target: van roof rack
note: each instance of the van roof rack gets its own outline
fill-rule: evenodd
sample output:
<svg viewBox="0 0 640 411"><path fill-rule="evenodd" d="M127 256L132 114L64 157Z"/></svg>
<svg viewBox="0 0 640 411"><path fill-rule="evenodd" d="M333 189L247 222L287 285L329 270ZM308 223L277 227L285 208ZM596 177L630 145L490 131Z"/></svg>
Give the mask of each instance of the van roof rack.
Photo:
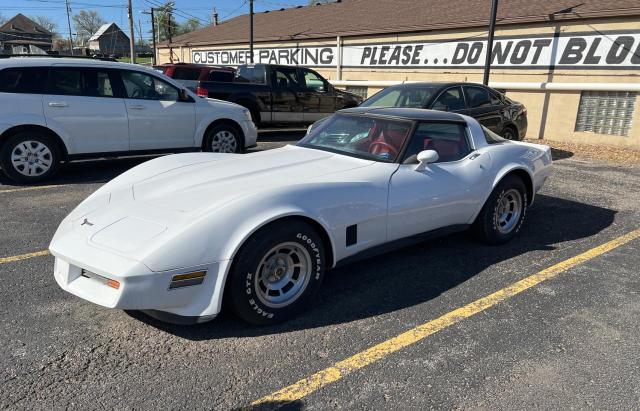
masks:
<svg viewBox="0 0 640 411"><path fill-rule="evenodd" d="M64 58L85 59L107 61L117 62L117 60L112 58L106 57L79 56L64 55L34 54L0 54L0 58L9 58L18 57L25 58L23 57L36 58Z"/></svg>

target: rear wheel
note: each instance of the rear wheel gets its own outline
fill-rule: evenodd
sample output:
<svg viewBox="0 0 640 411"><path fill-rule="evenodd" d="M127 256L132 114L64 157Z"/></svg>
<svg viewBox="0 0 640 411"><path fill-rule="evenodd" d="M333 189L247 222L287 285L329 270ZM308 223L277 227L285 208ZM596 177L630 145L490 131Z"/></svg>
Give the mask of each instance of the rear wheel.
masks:
<svg viewBox="0 0 640 411"><path fill-rule="evenodd" d="M511 127L508 127L504 129L502 134L503 138L507 139L508 140L518 140L518 136L516 130Z"/></svg>
<svg viewBox="0 0 640 411"><path fill-rule="evenodd" d="M518 176L512 175L507 175L494 189L474 223L474 232L479 239L490 244L502 244L507 242L513 238L521 228L526 212L527 199L526 188L523 182Z"/></svg>
<svg viewBox="0 0 640 411"><path fill-rule="evenodd" d="M208 131L205 142L204 150L209 152L224 153L238 153L242 152L241 132L237 128L229 124L219 124Z"/></svg>
<svg viewBox="0 0 640 411"><path fill-rule="evenodd" d="M319 290L325 272L325 253L322 240L313 227L301 221L288 221L282 224L272 224L256 232L243 246L234 259L234 264L229 276L227 297L229 305L239 317L252 324L265 325L282 322L305 310L309 305Z"/></svg>
<svg viewBox="0 0 640 411"><path fill-rule="evenodd" d="M54 140L45 134L37 131L24 131L11 136L2 147L0 151L0 164L6 175L11 179L19 183L33 183L44 180L52 176L58 169L61 157L59 146Z"/></svg>

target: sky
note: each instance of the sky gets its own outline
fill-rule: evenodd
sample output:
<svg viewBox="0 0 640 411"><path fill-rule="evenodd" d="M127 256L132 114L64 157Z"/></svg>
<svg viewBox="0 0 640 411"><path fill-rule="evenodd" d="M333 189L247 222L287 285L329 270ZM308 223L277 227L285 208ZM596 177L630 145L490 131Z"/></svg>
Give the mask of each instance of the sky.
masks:
<svg viewBox="0 0 640 411"><path fill-rule="evenodd" d="M175 10L174 15L179 23L195 16L205 23L211 21L214 6L221 21L242 14L246 14L249 10L248 1L244 0L173 0L175 4ZM57 25L57 32L66 38L68 34L65 0L0 0L0 14L5 18L9 18L20 12L26 16L43 15L47 16L54 20ZM69 0L73 15L82 10L95 10L108 22L114 22L124 31L128 34L127 0ZM151 39L150 15L141 13L164 3L168 0L132 0L136 40L138 36L138 20L142 28L142 34L145 39ZM254 10L258 12L268 10L274 10L308 4L309 0L254 0ZM72 20L72 33L74 31Z"/></svg>

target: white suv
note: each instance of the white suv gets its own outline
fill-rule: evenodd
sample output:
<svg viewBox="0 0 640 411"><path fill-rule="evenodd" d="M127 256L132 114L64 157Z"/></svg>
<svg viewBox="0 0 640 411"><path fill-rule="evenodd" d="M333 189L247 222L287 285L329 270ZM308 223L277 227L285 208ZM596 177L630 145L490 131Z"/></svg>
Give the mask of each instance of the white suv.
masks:
<svg viewBox="0 0 640 411"><path fill-rule="evenodd" d="M169 78L151 69L130 64L78 58L24 57L0 58L0 166L11 180L23 183L35 182L50 177L62 162L80 158L128 155L155 152L175 152L201 150L216 152L240 152L256 144L257 132L248 110L235 104L217 100L200 98Z"/></svg>

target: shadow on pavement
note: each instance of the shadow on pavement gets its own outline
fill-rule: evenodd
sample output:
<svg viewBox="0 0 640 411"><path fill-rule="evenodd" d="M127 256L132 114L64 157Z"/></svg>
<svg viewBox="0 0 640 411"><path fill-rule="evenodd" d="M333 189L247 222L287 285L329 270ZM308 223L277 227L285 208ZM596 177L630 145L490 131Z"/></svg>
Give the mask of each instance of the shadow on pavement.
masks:
<svg viewBox="0 0 640 411"><path fill-rule="evenodd" d="M63 164L53 178L38 184L37 185L61 185L95 183L105 183L132 168L149 160L156 158L161 155L146 155L146 156L111 158L76 161ZM268 130L260 132L258 139L259 147L247 151L252 152L275 148L289 144L294 144L302 138L305 133L297 130ZM7 178L4 173L0 171L0 184L8 187L23 186L18 185ZM35 185L27 185L27 187Z"/></svg>
<svg viewBox="0 0 640 411"><path fill-rule="evenodd" d="M76 184L99 183L105 183L132 168L138 165L157 157L158 155L152 156L128 157L106 159L86 160L71 162L62 164L59 170L51 179L35 185L22 185L22 187L30 187L40 185L61 185ZM10 180L0 170L0 184L7 186L20 186Z"/></svg>
<svg viewBox="0 0 640 411"><path fill-rule="evenodd" d="M238 411L266 411L270 410L291 411L298 411L304 409L304 405L301 400L297 400L292 402L267 402L257 405L244 407L235 409Z"/></svg>
<svg viewBox="0 0 640 411"><path fill-rule="evenodd" d="M557 160L569 158L574 156L574 153L570 151L558 149L552 147L551 150L552 154L552 158L555 162Z"/></svg>
<svg viewBox="0 0 640 411"><path fill-rule="evenodd" d="M578 240L595 235L613 223L616 212L612 210L554 197L539 195L534 206L528 210L527 218L519 235L509 243L498 247L483 245L465 233L450 236L409 247L335 269L328 272L318 296L311 309L284 324L262 327L250 326L235 317L224 312L212 322L191 326L180 326L163 323L137 312L128 313L133 317L167 332L191 340L203 340L230 337L247 337L287 332L344 323L392 312L420 304L437 297L444 292L461 284L494 264L517 257L534 250L553 250L558 243Z"/></svg>

